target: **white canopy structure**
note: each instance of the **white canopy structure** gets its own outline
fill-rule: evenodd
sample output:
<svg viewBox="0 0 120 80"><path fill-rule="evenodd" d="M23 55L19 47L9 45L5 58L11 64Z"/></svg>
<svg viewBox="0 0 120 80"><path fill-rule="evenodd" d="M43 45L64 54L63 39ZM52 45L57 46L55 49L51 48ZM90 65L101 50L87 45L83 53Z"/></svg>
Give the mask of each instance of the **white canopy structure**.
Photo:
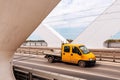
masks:
<svg viewBox="0 0 120 80"><path fill-rule="evenodd" d="M62 43L68 43L68 41L57 32L52 28L48 25L46 24L40 24L42 25L38 25L40 26L34 31L30 37L34 36L39 37L46 41L48 45L48 47L59 47L60 48ZM38 39L39 39L39 38L38 37Z"/></svg>
<svg viewBox="0 0 120 80"><path fill-rule="evenodd" d="M0 80L15 80L15 79L13 75L12 65L12 61L13 55L16 50L26 39L35 29L43 20L57 4L60 1L58 0L0 0Z"/></svg>
<svg viewBox="0 0 120 80"><path fill-rule="evenodd" d="M120 31L120 0L116 0L113 4L98 17L89 27L88 25L88 28L76 38L73 42L74 43L80 43L84 44L89 48L104 48L103 44L105 40L109 39L111 36L119 31Z"/></svg>

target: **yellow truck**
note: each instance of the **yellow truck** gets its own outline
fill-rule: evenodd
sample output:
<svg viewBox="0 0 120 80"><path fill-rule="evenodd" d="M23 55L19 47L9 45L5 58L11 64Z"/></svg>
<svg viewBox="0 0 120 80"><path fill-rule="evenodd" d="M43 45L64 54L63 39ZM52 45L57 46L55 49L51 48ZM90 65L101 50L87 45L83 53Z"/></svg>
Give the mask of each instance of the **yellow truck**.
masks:
<svg viewBox="0 0 120 80"><path fill-rule="evenodd" d="M61 52L59 53L53 53L55 52L51 53L47 53L45 54L45 58L49 59L48 60L48 62L53 63L51 62L59 61L66 62L70 63L77 64L82 67L85 67L87 65L95 65L96 63L96 58L94 54L87 49L84 45L79 44L75 44L65 43L67 44L62 44L61 48Z"/></svg>

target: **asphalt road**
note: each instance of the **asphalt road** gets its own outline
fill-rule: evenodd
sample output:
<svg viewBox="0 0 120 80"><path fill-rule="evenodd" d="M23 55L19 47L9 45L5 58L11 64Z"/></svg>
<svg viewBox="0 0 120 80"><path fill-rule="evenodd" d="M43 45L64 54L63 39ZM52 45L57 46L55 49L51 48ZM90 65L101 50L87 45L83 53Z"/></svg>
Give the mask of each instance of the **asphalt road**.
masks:
<svg viewBox="0 0 120 80"><path fill-rule="evenodd" d="M73 64L64 63L62 62L50 63L49 64L45 58L42 57L44 56L35 57L37 56L32 56L16 55L14 58L14 65L18 65L22 66L29 67L41 70L52 72L63 74L76 77L85 79L90 80L120 80L120 63L109 62L97 61L97 62L96 66L92 67L89 66L85 68L82 68L78 66Z"/></svg>

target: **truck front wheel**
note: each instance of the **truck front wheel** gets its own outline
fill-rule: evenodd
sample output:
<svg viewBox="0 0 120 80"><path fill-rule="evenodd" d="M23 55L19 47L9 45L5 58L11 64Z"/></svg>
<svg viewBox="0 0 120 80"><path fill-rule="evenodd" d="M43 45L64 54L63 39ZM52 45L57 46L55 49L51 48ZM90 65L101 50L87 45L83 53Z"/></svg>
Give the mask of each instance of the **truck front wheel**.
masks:
<svg viewBox="0 0 120 80"><path fill-rule="evenodd" d="M79 61L78 64L80 67L85 67L86 65L85 61Z"/></svg>
<svg viewBox="0 0 120 80"><path fill-rule="evenodd" d="M48 62L51 63L55 60L51 57L48 57Z"/></svg>

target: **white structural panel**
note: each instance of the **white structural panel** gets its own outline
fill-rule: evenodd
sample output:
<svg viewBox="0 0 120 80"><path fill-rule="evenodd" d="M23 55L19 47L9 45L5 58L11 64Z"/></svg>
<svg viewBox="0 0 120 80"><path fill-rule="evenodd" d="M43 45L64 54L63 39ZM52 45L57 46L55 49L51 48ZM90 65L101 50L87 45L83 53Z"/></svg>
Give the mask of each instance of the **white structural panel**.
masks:
<svg viewBox="0 0 120 80"><path fill-rule="evenodd" d="M120 0L116 0L109 8L102 13L102 15L101 15L89 26L88 27L85 31L78 36L73 42L74 43L81 43L86 45L87 47L92 48L104 48L103 44L105 40L109 39L110 37L119 31L120 31Z"/></svg>
<svg viewBox="0 0 120 80"><path fill-rule="evenodd" d="M67 40L63 37L61 35L48 25L46 24L40 24L42 25L38 25L40 26L35 30L31 36L31 37L36 35L39 36L41 37L39 38L41 38L47 42L49 48L50 47L59 47L60 48L62 43L67 43Z"/></svg>
<svg viewBox="0 0 120 80"><path fill-rule="evenodd" d="M13 55L16 50L26 39L35 29L49 13L56 5L59 1L60 0L0 0L0 80L15 80L14 75L13 77L12 62Z"/></svg>

